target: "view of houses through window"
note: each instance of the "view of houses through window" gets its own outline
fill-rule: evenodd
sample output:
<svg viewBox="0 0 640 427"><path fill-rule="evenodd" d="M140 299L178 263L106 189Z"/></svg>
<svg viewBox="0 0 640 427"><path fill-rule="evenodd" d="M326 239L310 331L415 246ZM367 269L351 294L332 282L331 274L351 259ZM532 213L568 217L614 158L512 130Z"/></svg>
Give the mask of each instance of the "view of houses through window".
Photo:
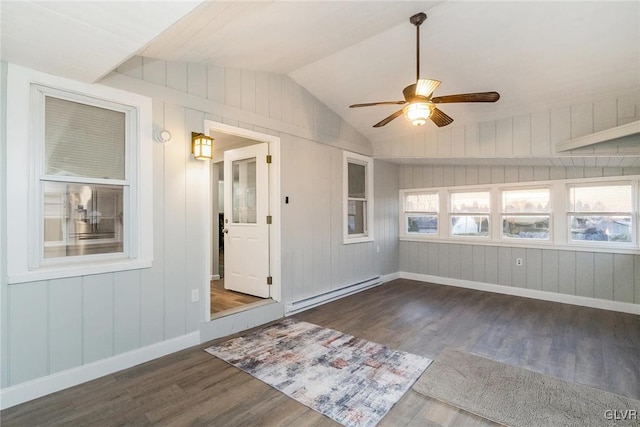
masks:
<svg viewBox="0 0 640 427"><path fill-rule="evenodd" d="M546 184L524 183L481 186L401 190L401 210L400 237L432 238L441 239L451 238L493 241L531 242L584 245L610 245L624 247L632 247L637 244L635 225L637 214L635 194L639 183L639 177L630 177L625 182L618 182L599 179L553 182ZM443 215L449 221L443 222Z"/></svg>

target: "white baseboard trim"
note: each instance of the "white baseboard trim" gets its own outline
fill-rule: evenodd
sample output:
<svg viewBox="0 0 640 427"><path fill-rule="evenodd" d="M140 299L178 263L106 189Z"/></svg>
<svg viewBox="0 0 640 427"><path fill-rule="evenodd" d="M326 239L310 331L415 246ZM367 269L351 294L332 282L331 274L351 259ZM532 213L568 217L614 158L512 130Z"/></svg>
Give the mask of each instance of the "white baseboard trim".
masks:
<svg viewBox="0 0 640 427"><path fill-rule="evenodd" d="M387 282L401 278L401 273L399 272L395 272L390 274L380 276L380 280L381 279L383 283L387 283Z"/></svg>
<svg viewBox="0 0 640 427"><path fill-rule="evenodd" d="M200 344L200 333L196 331L182 336L170 339L111 357L50 375L5 388L0 390L0 409L4 409L101 377L181 350L186 348Z"/></svg>
<svg viewBox="0 0 640 427"><path fill-rule="evenodd" d="M215 274L210 276L210 280L220 280L221 278L219 274Z"/></svg>
<svg viewBox="0 0 640 427"><path fill-rule="evenodd" d="M442 277L416 273L400 272L399 274L401 278L451 286L524 297L568 304L608 310L640 315L640 305L636 304L585 297L530 289L506 286L466 280Z"/></svg>
<svg viewBox="0 0 640 427"><path fill-rule="evenodd" d="M378 276L373 278L322 294L291 303L285 305L285 316L289 316L315 307L335 300L373 287L378 286L384 283L380 276Z"/></svg>

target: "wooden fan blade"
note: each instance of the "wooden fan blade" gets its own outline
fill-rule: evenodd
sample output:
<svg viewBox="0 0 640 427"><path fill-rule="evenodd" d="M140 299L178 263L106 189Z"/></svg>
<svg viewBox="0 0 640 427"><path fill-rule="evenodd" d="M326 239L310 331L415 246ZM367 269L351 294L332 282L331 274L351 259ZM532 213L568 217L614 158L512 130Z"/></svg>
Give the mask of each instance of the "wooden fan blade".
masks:
<svg viewBox="0 0 640 427"><path fill-rule="evenodd" d="M437 97L434 97L430 100L434 103L450 103L473 102L496 102L500 97L499 93L495 92L483 92L479 93L459 94L453 95L449 95Z"/></svg>
<svg viewBox="0 0 640 427"><path fill-rule="evenodd" d="M431 79L419 79L416 84L415 94L420 96L429 97L441 83L440 81Z"/></svg>
<svg viewBox="0 0 640 427"><path fill-rule="evenodd" d="M381 127L387 124L399 116L403 114L403 110L399 110L394 113L377 123L372 127Z"/></svg>
<svg viewBox="0 0 640 427"><path fill-rule="evenodd" d="M439 127L443 127L448 125L452 123L454 120L449 116L436 107L434 109L430 118L433 122L435 124Z"/></svg>
<svg viewBox="0 0 640 427"><path fill-rule="evenodd" d="M372 106L381 105L401 105L405 103L407 101L386 101L384 102L378 102L366 103L350 105L349 108L355 108Z"/></svg>

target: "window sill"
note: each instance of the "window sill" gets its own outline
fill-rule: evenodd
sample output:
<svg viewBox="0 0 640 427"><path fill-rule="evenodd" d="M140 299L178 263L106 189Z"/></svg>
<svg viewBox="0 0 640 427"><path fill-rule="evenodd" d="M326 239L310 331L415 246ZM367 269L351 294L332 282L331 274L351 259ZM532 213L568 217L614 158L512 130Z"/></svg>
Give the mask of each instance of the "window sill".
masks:
<svg viewBox="0 0 640 427"><path fill-rule="evenodd" d="M531 249L559 250L581 252L604 253L608 253L640 255L640 248L627 246L623 247L599 246L594 245L590 246L582 244L554 244L550 242L535 242L531 241L527 242L511 241L495 241L483 239L474 240L457 238L446 239L448 238L422 237L400 236L399 241L433 243L459 244L464 245L486 246L505 247Z"/></svg>
<svg viewBox="0 0 640 427"><path fill-rule="evenodd" d="M354 237L344 238L343 240L343 244L347 245L348 244L361 243L370 242L374 241L374 240L373 236L362 236L358 237Z"/></svg>
<svg viewBox="0 0 640 427"><path fill-rule="evenodd" d="M65 278L108 273L122 271L150 268L152 265L152 259L132 259L120 260L113 260L101 262L95 262L88 265L77 265L51 266L43 267L39 269L20 273L12 274L8 276L8 285L37 281Z"/></svg>

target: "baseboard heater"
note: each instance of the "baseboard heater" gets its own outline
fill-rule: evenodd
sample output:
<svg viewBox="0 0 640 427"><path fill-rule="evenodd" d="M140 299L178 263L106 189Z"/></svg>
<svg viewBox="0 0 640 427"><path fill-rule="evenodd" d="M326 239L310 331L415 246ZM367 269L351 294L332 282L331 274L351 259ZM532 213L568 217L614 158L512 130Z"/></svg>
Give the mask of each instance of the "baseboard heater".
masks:
<svg viewBox="0 0 640 427"><path fill-rule="evenodd" d="M292 315L343 297L349 295L359 292L363 290L377 286L383 283L380 276L376 276L376 277L350 285L341 288L291 303L285 306L285 315Z"/></svg>

